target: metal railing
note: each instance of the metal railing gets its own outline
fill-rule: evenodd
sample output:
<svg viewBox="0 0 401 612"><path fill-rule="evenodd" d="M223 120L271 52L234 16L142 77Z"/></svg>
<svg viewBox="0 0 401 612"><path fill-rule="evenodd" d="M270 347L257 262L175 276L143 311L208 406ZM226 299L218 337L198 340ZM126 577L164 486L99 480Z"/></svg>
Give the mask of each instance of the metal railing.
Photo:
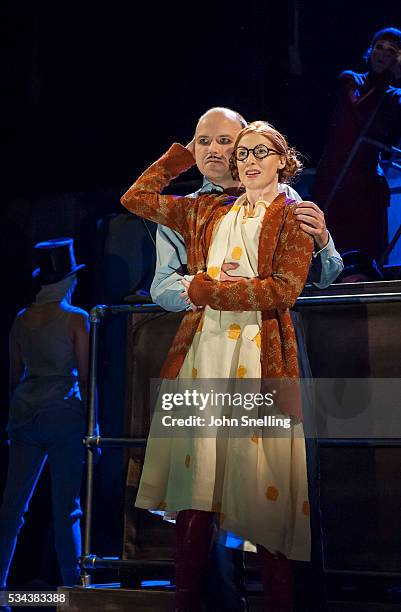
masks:
<svg viewBox="0 0 401 612"><path fill-rule="evenodd" d="M93 504L94 458L94 449L102 447L117 447L140 448L146 446L147 438L128 438L124 437L118 438L104 437L97 435L97 416L96 393L98 374L98 364L100 324L105 315L128 314L138 312L143 314L163 311L159 306L151 304L141 305L130 305L97 305L90 310L90 351L87 417L87 433L83 441L87 449L86 466L86 478L84 510L82 555L80 559L81 575L81 586L90 586L91 578L86 570L97 568L120 568L128 566L136 566L140 572L145 564L151 576L154 572L155 566L159 567L162 562L126 560L111 558L101 558L91 552L91 539Z"/></svg>
<svg viewBox="0 0 401 612"><path fill-rule="evenodd" d="M147 438L111 438L95 435L97 430L96 396L100 324L105 315L128 314L136 313L142 314L167 312L158 306L153 304L139 305L96 305L90 312L90 356L87 425L87 434L84 440L87 451L86 474L86 485L84 509L83 548L80 561L81 571L81 586L90 587L91 577L87 569L106 568L115 569L130 568L143 575L150 576L158 576L171 569L171 562L154 560L127 560L95 556L91 551L91 538L93 503L94 457L94 448L99 447L118 447L141 448L146 447ZM344 291L338 293L341 286L337 284L337 291L336 295L313 295L301 296L296 303L296 307L301 310L313 307L378 303L401 302L401 291L385 291L377 293L354 293L349 290L350 285L343 284ZM401 446L401 440L352 440L321 440L321 446L327 446Z"/></svg>

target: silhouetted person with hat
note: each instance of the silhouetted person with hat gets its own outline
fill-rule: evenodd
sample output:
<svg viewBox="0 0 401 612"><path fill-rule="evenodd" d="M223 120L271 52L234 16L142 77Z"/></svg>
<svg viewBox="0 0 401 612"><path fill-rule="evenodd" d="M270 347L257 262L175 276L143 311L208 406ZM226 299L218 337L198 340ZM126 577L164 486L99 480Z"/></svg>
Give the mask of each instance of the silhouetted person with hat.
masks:
<svg viewBox="0 0 401 612"><path fill-rule="evenodd" d="M318 204L325 210L328 225L335 241L337 249L341 252L357 249L377 259L382 256L388 243L387 230L387 208L390 202L390 190L380 165L381 149L397 144L401 136L401 30L391 27L376 32L365 55L368 71L360 74L348 69L339 75L337 106L332 119L329 140L317 171L313 195Z"/></svg>
<svg viewBox="0 0 401 612"><path fill-rule="evenodd" d="M83 439L85 420L84 410L88 371L88 313L70 304L77 281L76 273L85 266L75 264L72 238L62 238L39 243L34 247L40 264L33 274L39 280L41 287L33 304L18 314L10 331L10 409L7 429L10 449L8 473L0 515L0 588L4 589L20 529L24 522L23 516L26 511L45 462L49 461L51 480L56 551L64 585L78 584L79 578L78 559L81 553L80 508L80 494L84 457Z"/></svg>

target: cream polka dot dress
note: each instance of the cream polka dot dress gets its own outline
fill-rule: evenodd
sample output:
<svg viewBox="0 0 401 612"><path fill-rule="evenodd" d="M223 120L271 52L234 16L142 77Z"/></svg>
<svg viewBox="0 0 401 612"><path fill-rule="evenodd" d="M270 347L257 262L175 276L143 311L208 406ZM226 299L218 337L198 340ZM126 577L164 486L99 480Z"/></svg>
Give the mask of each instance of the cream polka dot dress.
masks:
<svg viewBox="0 0 401 612"><path fill-rule="evenodd" d="M221 528L275 552L280 552L291 559L310 560L310 537L305 448L302 425L296 424L281 430L279 437L273 437L268 427L234 428L212 437L161 438L150 435L136 506L152 510L165 510L170 514L188 508L218 512ZM240 389L244 379L252 379L253 391L261 376L260 352L261 348L261 311L218 311L206 308L175 385L182 390L190 385L189 380L227 379L227 389L232 393ZM259 235L266 207L263 203L258 204L252 217L244 217L243 195L221 221L214 234L207 261L207 272L212 278L219 279L222 263L239 264L227 273L231 276L241 276L249 278L257 276ZM245 411L242 407L231 407L229 416L241 418ZM254 411L248 416L257 416Z"/></svg>

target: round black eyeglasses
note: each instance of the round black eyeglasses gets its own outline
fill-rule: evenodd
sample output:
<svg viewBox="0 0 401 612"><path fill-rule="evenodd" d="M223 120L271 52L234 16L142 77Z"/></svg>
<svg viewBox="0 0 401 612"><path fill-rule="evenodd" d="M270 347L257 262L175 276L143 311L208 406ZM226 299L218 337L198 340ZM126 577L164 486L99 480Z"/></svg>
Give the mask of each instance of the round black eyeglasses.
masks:
<svg viewBox="0 0 401 612"><path fill-rule="evenodd" d="M251 151L256 159L263 159L268 156L276 154L277 155L281 155L278 151L268 148L265 144L260 144L250 149L246 147L240 146L235 150L234 155L237 161L246 161Z"/></svg>

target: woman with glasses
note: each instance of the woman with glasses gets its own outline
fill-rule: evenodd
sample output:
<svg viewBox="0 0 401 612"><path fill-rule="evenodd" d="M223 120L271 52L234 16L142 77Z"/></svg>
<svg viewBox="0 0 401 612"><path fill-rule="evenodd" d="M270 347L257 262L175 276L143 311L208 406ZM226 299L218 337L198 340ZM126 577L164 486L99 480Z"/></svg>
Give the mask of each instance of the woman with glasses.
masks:
<svg viewBox="0 0 401 612"><path fill-rule="evenodd" d="M163 378L182 381L181 389L195 381L225 378L228 389L241 389L242 382L258 382L258 391L269 388L273 394L283 380L287 381L278 406L285 427L274 437L269 424L256 423L249 428L233 427L213 437L195 432L193 436L175 437L166 431L164 438L158 437L152 424L136 506L150 510L161 510L177 515L176 612L198 610L199 593L216 525L256 544L262 563L266 607L277 612L292 611L292 579L290 559L310 560L309 513L305 453L300 404L296 386L288 383L298 378L296 341L289 311L303 288L310 264L314 241L300 227L294 215L295 204L278 191L278 183L287 181L302 168L297 153L289 147L285 137L267 123L255 121L238 134L230 161L233 178L242 182L246 192L238 199L225 195L204 195L192 200L159 194L170 181L194 164L194 139L185 147L175 144L137 180L121 199L123 205L132 212L179 231L186 240L189 273L196 275L190 284L183 280L184 290L194 309L186 313L174 340L161 374ZM249 417L262 416L264 408L255 404ZM241 409L231 412L241 419Z"/></svg>

